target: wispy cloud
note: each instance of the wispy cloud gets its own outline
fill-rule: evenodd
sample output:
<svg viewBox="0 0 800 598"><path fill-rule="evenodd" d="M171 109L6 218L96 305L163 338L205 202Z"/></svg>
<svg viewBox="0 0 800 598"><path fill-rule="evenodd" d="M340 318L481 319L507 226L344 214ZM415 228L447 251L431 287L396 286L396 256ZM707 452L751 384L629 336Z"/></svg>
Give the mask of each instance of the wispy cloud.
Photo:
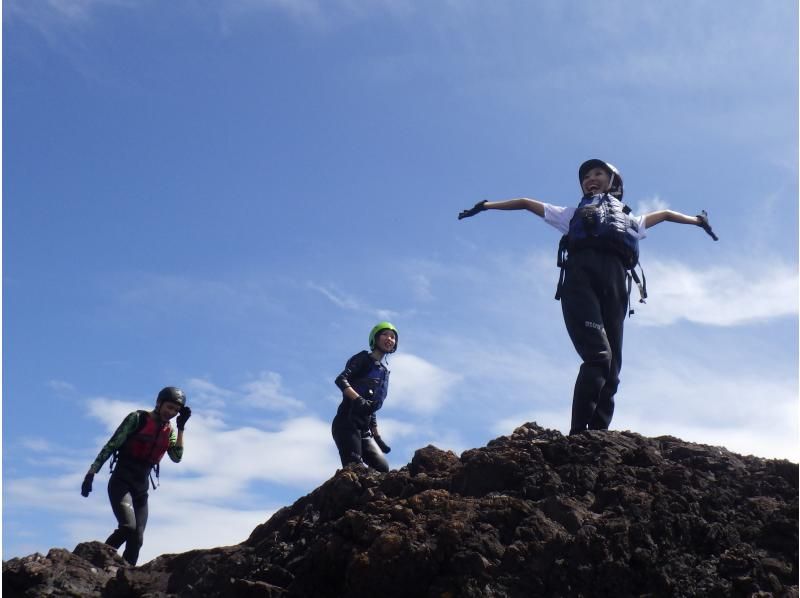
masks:
<svg viewBox="0 0 800 598"><path fill-rule="evenodd" d="M51 380L46 384L49 388L60 394L69 394L75 392L75 386L68 382L60 380Z"/></svg>
<svg viewBox="0 0 800 598"><path fill-rule="evenodd" d="M244 396L242 400L246 405L263 409L292 412L304 409L302 402L288 395L281 385L281 375L274 372L261 372L259 379L243 384Z"/></svg>
<svg viewBox="0 0 800 598"><path fill-rule="evenodd" d="M32 24L37 24L41 27L47 24L60 21L64 24L86 23L97 8L111 6L130 7L136 4L131 0L7 0L7 5L12 15L20 17Z"/></svg>
<svg viewBox="0 0 800 598"><path fill-rule="evenodd" d="M641 215L656 211L669 209L669 204L658 196L643 199L637 203L637 209L633 212L637 215Z"/></svg>
<svg viewBox="0 0 800 598"><path fill-rule="evenodd" d="M383 320L387 320L396 319L399 314L395 311L387 309L370 306L352 296L347 294L332 286L321 285L308 281L307 286L308 288L321 294L336 306L344 310L360 312L373 314L376 319Z"/></svg>
<svg viewBox="0 0 800 598"><path fill-rule="evenodd" d="M206 409L219 409L224 408L228 400L235 396L234 392L220 387L205 379L201 378L190 378L186 384L187 400L190 404L201 405Z"/></svg>
<svg viewBox="0 0 800 598"><path fill-rule="evenodd" d="M22 441L23 446L28 450L33 452L40 453L46 453L52 451L52 447L51 443L47 440L42 438L27 438Z"/></svg>
<svg viewBox="0 0 800 598"><path fill-rule="evenodd" d="M699 323L717 326L738 326L788 316L796 316L798 312L798 274L796 268L776 260L765 260L759 265L743 264L738 268L728 267L717 267L701 270L676 261L658 260L648 260L647 269L648 284L653 306L637 310L637 317L642 324L658 326L670 325L682 319Z"/></svg>

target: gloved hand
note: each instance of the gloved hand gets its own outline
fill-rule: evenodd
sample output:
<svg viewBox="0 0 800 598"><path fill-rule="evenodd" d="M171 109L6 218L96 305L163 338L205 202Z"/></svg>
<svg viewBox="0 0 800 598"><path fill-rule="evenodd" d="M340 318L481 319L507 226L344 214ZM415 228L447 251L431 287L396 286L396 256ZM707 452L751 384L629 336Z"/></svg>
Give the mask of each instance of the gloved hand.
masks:
<svg viewBox="0 0 800 598"><path fill-rule="evenodd" d="M369 415L375 411L375 401L367 399L361 396L359 396L354 399L352 399L353 403L353 408L352 406L353 413L361 415Z"/></svg>
<svg viewBox="0 0 800 598"><path fill-rule="evenodd" d="M709 223L708 218L707 212L703 209L700 214L696 215L699 221L698 226L704 229L706 233L710 235L714 241L718 241L718 238L713 231Z"/></svg>
<svg viewBox="0 0 800 598"><path fill-rule="evenodd" d="M87 473L85 477L81 486L81 495L87 498L92 490L92 485L94 474L92 473Z"/></svg>
<svg viewBox="0 0 800 598"><path fill-rule="evenodd" d="M485 204L487 203L487 200L482 200L469 209L461 211L458 216L458 220L476 215L478 213L486 210Z"/></svg>
<svg viewBox="0 0 800 598"><path fill-rule="evenodd" d="M391 447L390 447L382 440L381 436L377 435L373 435L373 437L376 443L383 453L387 454L391 451Z"/></svg>
<svg viewBox="0 0 800 598"><path fill-rule="evenodd" d="M179 430L183 430L187 421L191 416L191 410L189 406L185 405L180 409L176 422L177 428Z"/></svg>

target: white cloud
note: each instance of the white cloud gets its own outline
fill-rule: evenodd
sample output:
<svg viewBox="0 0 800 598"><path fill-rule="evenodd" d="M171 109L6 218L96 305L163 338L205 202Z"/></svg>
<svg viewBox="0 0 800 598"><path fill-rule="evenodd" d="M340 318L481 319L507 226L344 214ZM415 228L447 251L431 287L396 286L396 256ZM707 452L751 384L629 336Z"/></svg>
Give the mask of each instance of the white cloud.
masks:
<svg viewBox="0 0 800 598"><path fill-rule="evenodd" d="M414 355L404 353L394 356L391 362L391 376L390 387L392 406L399 409L408 411L421 415L428 415L437 411L449 400L453 398L450 393L450 389L461 379L460 375L448 371Z"/></svg>
<svg viewBox="0 0 800 598"><path fill-rule="evenodd" d="M142 565L159 555L184 552L196 549L213 548L241 543L248 537L255 527L268 519L278 508L274 505L267 505L258 509L235 509L182 500L176 501L165 492L166 485L150 494L148 523L138 565ZM115 525L108 503L104 503L102 510L98 504L91 515L85 513L62 522L60 526L71 541L70 550L79 543L91 540L103 541L114 529Z"/></svg>
<svg viewBox="0 0 800 598"><path fill-rule="evenodd" d="M304 409L302 402L289 396L281 386L281 376L274 372L262 372L257 380L243 384L244 396L242 400L246 405L263 409L291 412Z"/></svg>
<svg viewBox="0 0 800 598"><path fill-rule="evenodd" d="M795 316L798 312L798 276L797 269L779 261L765 259L758 265L742 264L737 268L721 267L698 270L676 261L649 260L647 265L648 291L651 296L650 305L646 308L637 309L637 321L645 325L662 326L672 324L681 319L716 326L735 326L788 316Z"/></svg>
<svg viewBox="0 0 800 598"><path fill-rule="evenodd" d="M656 196L650 198L646 198L638 202L637 203L637 208L634 212L634 214L639 215L647 214L647 213L669 209L669 204L656 195Z"/></svg>
<svg viewBox="0 0 800 598"><path fill-rule="evenodd" d="M90 416L100 420L108 431L113 432L128 414L141 408L140 406L135 403L99 397L87 400L87 405Z"/></svg>
<svg viewBox="0 0 800 598"><path fill-rule="evenodd" d="M203 407L207 412L211 410L218 410L224 408L228 400L235 396L234 392L220 387L207 380L200 378L190 378L185 385L187 396L187 403L192 406L198 405Z"/></svg>

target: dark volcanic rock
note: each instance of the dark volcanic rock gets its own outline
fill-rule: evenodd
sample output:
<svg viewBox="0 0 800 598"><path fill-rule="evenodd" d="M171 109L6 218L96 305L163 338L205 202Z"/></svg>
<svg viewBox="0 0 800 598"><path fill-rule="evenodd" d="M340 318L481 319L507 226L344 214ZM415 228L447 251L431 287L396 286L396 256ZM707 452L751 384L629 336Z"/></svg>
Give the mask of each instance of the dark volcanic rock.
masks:
<svg viewBox="0 0 800 598"><path fill-rule="evenodd" d="M687 443L673 437L647 438L628 432L587 432L570 438L528 423L482 448L456 455L431 446L418 450L409 466L384 474L352 467L341 470L313 492L275 514L240 545L159 557L139 568L126 568L114 551L98 543L80 544L73 553L54 549L45 557L35 555L3 563L3 589L7 596L200 597L455 597L608 596L798 596L798 464L737 455L721 448Z"/></svg>

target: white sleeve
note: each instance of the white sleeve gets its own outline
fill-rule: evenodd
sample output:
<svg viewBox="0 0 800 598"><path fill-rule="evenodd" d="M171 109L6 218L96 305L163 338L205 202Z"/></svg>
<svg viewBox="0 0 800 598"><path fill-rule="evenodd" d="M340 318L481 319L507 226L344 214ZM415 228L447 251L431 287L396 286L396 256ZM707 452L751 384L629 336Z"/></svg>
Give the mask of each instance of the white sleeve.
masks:
<svg viewBox="0 0 800 598"><path fill-rule="evenodd" d="M544 221L554 227L564 234L567 234L569 230L569 224L576 210L575 207L556 206L548 203L544 203Z"/></svg>
<svg viewBox="0 0 800 598"><path fill-rule="evenodd" d="M634 225L628 229L628 233L630 234L639 240L644 239L647 235L645 223L645 216L635 216L631 214L631 220L633 221Z"/></svg>

